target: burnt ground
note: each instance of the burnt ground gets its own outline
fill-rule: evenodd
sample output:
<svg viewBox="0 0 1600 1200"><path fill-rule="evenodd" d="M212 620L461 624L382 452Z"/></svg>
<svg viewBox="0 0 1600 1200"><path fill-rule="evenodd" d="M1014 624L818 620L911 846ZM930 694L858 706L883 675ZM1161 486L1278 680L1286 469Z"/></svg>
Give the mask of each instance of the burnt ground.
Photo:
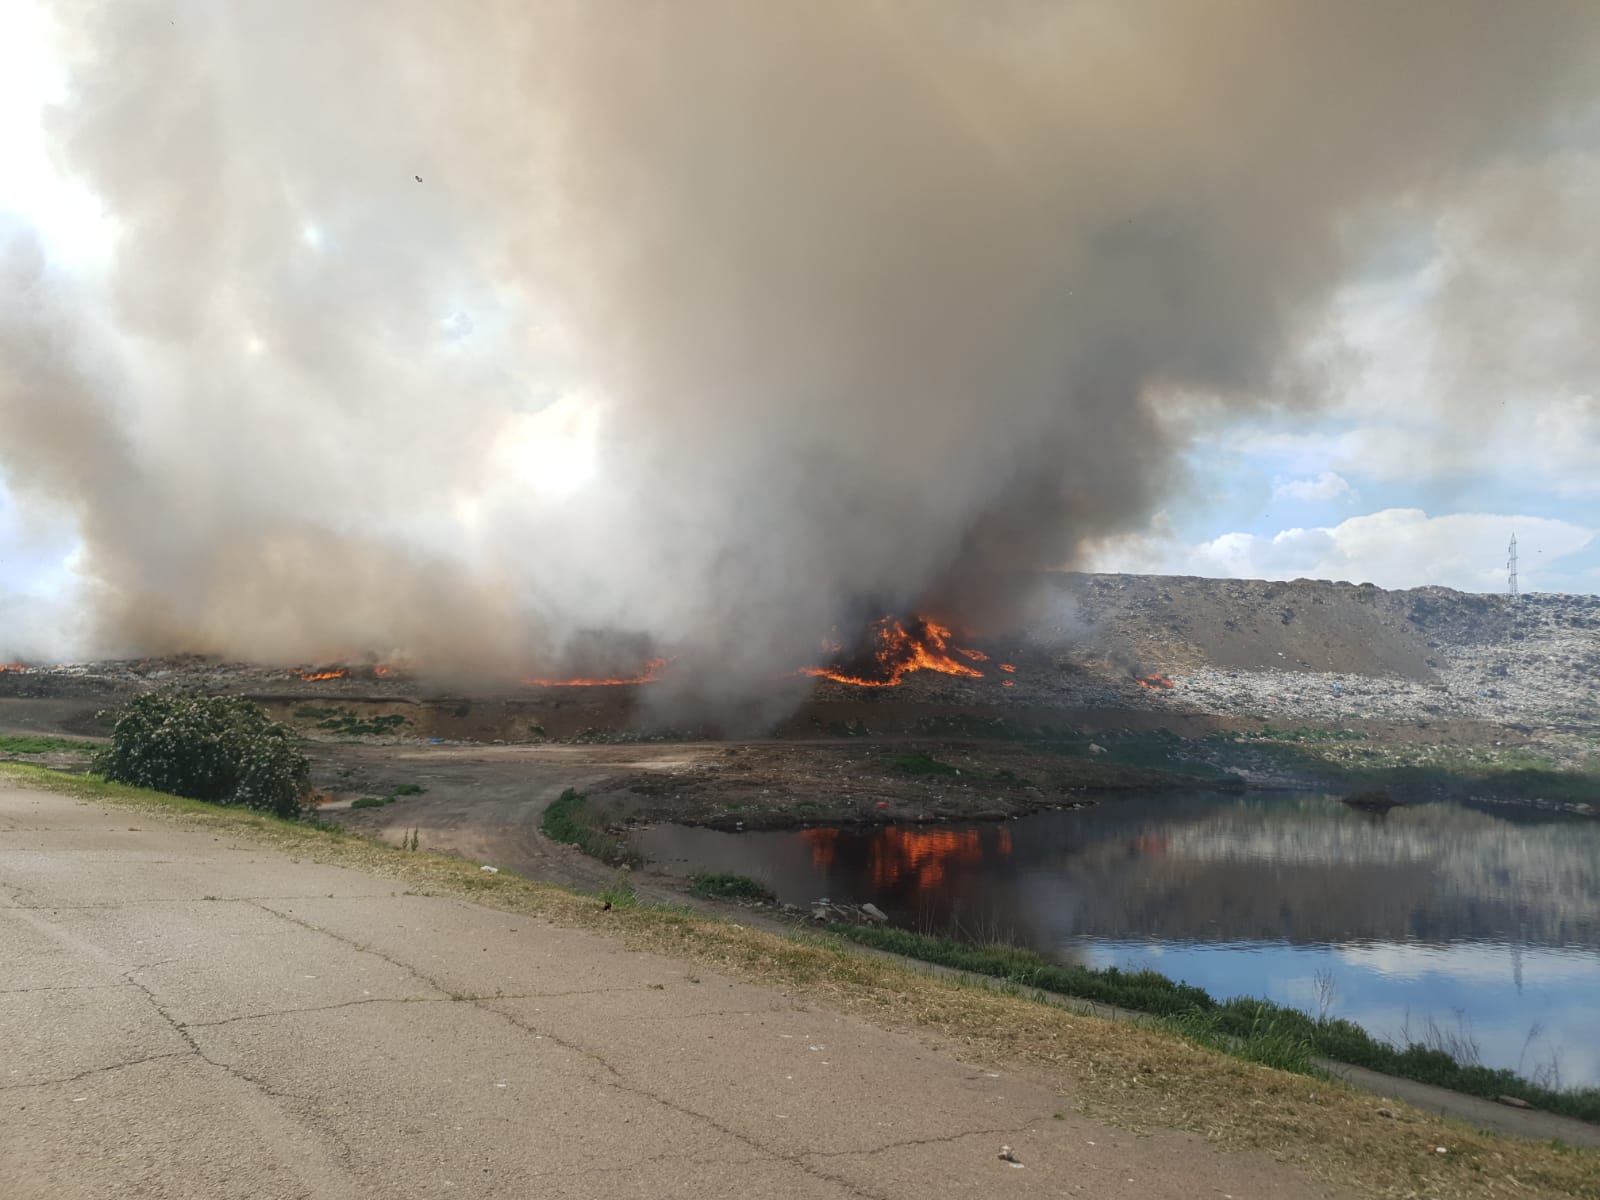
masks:
<svg viewBox="0 0 1600 1200"><path fill-rule="evenodd" d="M991 655L982 679L917 674L895 689L866 689L824 681L798 684L795 708L757 739L727 739L705 724L663 722L660 685L475 688L362 663L273 666L182 658L0 669L0 754L71 768L87 761L68 747L18 752L7 735L95 738L107 733L100 712L164 684L253 697L306 735L327 817L395 842L415 830L421 844L557 881L589 885L610 872L537 833L544 806L569 786L585 791L612 825L669 820L746 830L813 824L1001 818L1058 806L1113 802L1124 788L1283 786L1390 790L1398 801L1441 792L1592 814L1600 810L1600 597L1475 597L1433 588L1407 592L1311 581L1273 583L1124 576L1050 578L1034 618L1010 635L962 641ZM427 789L380 807L349 807L406 786ZM1141 687L1137 680L1159 670L1173 686Z"/></svg>

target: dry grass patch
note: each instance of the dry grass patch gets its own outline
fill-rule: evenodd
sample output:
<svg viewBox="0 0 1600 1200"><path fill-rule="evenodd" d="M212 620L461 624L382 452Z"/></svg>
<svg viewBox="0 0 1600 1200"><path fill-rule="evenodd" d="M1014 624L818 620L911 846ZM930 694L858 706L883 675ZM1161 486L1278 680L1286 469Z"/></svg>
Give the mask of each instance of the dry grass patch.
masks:
<svg viewBox="0 0 1600 1200"><path fill-rule="evenodd" d="M1326 1081L1277 1071L1196 1046L1162 1030L1080 1014L994 988L956 982L852 951L839 941L811 936L786 937L679 910L620 905L605 909L599 899L502 873L488 878L466 860L394 847L235 809L222 809L33 768L0 764L0 777L237 834L304 859L359 869L404 883L411 892L464 898L478 904L612 935L631 949L682 958L910 1033L967 1059L1016 1068L1054 1088L1081 1112L1138 1132L1166 1128L1194 1131L1223 1148L1268 1155L1314 1178L1373 1197L1438 1197L1444 1200L1558 1195L1600 1199L1600 1153L1500 1138Z"/></svg>

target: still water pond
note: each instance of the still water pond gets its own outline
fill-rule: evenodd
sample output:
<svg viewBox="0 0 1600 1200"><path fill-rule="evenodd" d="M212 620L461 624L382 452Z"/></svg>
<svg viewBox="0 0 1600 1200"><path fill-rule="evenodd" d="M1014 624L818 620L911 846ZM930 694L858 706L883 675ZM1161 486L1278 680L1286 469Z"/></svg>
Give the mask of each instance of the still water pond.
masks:
<svg viewBox="0 0 1600 1200"><path fill-rule="evenodd" d="M1482 1062L1568 1087L1600 1085L1600 823L1517 810L1419 804L1378 816L1353 811L1332 798L1295 794L1174 795L1116 798L1080 811L1044 813L1008 822L733 834L671 825L641 830L634 841L657 868L671 872L730 871L760 878L786 902L873 902L906 928L1023 943L1058 961L1097 966L1150 967L1223 997L1247 994L1354 1020L1377 1035L1400 1040L1471 1041Z"/></svg>

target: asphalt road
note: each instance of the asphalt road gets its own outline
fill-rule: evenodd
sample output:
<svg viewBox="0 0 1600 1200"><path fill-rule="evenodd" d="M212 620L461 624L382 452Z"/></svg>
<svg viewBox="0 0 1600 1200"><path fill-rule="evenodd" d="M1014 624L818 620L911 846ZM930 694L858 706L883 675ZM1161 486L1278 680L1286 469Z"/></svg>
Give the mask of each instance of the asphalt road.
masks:
<svg viewBox="0 0 1600 1200"><path fill-rule="evenodd" d="M397 895L392 881L305 862L211 833L49 794L0 787L0 1193L10 1200L128 1197L374 1197L774 1197L1091 1196L1096 1198L1323 1196L1329 1192L1264 1159L1224 1154L1185 1134L1134 1137L1077 1117L1069 1096L872 1025L664 958L626 951L607 939L446 899ZM997 1157L1010 1144L1021 1167Z"/></svg>

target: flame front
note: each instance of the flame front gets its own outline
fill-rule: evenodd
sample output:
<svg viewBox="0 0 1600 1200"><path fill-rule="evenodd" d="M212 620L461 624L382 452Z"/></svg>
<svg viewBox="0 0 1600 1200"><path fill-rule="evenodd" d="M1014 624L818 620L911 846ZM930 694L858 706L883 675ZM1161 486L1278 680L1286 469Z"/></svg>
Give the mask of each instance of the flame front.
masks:
<svg viewBox="0 0 1600 1200"><path fill-rule="evenodd" d="M981 652L951 645L952 630L929 619L915 618L908 625L893 617L885 617L873 625L870 649L853 661L801 668L800 674L855 686L881 688L897 686L908 673L925 670L947 675L971 678L984 678L983 672L952 656L957 654L974 661L987 661L988 656Z"/></svg>
<svg viewBox="0 0 1600 1200"><path fill-rule="evenodd" d="M288 674L305 681L322 681L347 678L351 672L346 668L322 670L302 669L291 669Z"/></svg>
<svg viewBox="0 0 1600 1200"><path fill-rule="evenodd" d="M1157 672L1136 679L1135 683L1140 687L1153 690L1160 690L1171 689L1176 686L1172 680L1163 673Z"/></svg>
<svg viewBox="0 0 1600 1200"><path fill-rule="evenodd" d="M526 686L541 687L581 687L614 686L651 683L657 681L663 668L668 664L665 658L655 658L648 661L638 674L625 677L582 677L563 679L551 679L532 677L524 678L523 682Z"/></svg>

